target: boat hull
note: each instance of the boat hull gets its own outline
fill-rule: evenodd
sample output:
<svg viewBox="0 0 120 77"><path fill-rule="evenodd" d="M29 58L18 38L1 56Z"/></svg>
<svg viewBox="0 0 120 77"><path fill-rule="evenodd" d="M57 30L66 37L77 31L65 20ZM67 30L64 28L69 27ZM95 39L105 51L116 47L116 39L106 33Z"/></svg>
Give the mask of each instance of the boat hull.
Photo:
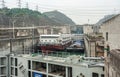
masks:
<svg viewBox="0 0 120 77"><path fill-rule="evenodd" d="M44 44L40 45L40 50L41 48L42 52L48 52L59 51L63 51L64 50L71 45L71 42L68 43L63 45L57 44L56 46L55 44L53 45L49 44L43 45Z"/></svg>

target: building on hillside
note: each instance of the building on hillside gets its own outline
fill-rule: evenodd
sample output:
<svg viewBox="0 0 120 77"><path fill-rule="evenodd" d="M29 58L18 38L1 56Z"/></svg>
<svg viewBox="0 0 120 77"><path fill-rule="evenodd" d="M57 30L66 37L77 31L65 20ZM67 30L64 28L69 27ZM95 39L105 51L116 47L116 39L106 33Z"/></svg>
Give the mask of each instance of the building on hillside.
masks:
<svg viewBox="0 0 120 77"><path fill-rule="evenodd" d="M110 48L110 50L115 49L116 49L120 48L120 14L116 14L118 15L115 15L111 17L106 19L105 21L101 22L101 24L99 26L99 32L104 34L103 35L103 36L105 40L105 44L109 46Z"/></svg>
<svg viewBox="0 0 120 77"><path fill-rule="evenodd" d="M120 77L120 61L119 63L120 59L120 49L115 49L117 50L113 50L109 52L105 52L108 53L106 58L105 61L105 77Z"/></svg>

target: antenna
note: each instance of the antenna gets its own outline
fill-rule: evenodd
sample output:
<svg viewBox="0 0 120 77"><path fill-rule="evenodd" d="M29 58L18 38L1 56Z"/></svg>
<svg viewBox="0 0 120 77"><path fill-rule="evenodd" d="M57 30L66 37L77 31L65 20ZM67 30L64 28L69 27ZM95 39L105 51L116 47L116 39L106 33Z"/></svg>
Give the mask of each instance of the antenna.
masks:
<svg viewBox="0 0 120 77"><path fill-rule="evenodd" d="M116 15L116 8L114 8L114 12Z"/></svg>
<svg viewBox="0 0 120 77"><path fill-rule="evenodd" d="M89 18L88 21L88 25L90 21L90 20Z"/></svg>
<svg viewBox="0 0 120 77"><path fill-rule="evenodd" d="M29 9L29 6L27 1L26 6L26 8Z"/></svg>
<svg viewBox="0 0 120 77"><path fill-rule="evenodd" d="M2 8L5 8L5 2L6 1L2 0Z"/></svg>
<svg viewBox="0 0 120 77"><path fill-rule="evenodd" d="M18 0L18 8L21 8L21 0Z"/></svg>
<svg viewBox="0 0 120 77"><path fill-rule="evenodd" d="M36 11L38 11L38 5L36 5Z"/></svg>

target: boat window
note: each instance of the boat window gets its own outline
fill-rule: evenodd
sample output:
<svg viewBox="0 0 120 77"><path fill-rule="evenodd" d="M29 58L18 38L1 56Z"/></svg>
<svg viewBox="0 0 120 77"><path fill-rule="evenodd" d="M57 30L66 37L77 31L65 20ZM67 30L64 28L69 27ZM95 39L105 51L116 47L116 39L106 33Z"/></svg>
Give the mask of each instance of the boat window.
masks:
<svg viewBox="0 0 120 77"><path fill-rule="evenodd" d="M58 38L58 36L41 36L41 38Z"/></svg>

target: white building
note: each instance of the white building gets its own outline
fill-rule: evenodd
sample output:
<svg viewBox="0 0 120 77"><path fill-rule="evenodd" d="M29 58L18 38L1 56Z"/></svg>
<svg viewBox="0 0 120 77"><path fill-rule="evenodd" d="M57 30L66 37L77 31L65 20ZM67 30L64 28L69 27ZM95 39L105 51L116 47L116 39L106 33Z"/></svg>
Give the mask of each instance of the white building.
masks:
<svg viewBox="0 0 120 77"><path fill-rule="evenodd" d="M10 63L9 68L10 66L10 76L13 77L81 77L81 74L84 77L104 77L104 65L101 58L84 58L84 60L79 56L72 56L64 58L62 57L45 56L39 55L32 55L24 54L22 55L11 55L10 58ZM96 59L99 62L95 62Z"/></svg>
<svg viewBox="0 0 120 77"><path fill-rule="evenodd" d="M75 56L75 55L67 57L60 57L48 56L36 54L18 54L20 55L15 54L11 54L8 56L0 56L0 77L104 77L104 62L103 58L97 57L98 58L92 57L87 57Z"/></svg>

